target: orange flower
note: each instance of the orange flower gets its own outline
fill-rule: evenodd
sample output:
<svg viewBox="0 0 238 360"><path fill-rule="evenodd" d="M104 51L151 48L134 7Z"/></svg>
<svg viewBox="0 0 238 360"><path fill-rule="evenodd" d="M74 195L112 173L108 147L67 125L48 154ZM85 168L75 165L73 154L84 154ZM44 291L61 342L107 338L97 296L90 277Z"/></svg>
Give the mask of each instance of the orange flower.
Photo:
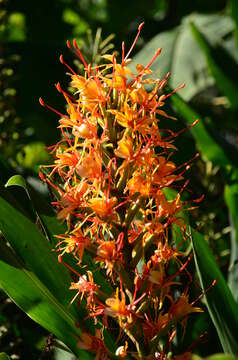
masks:
<svg viewBox="0 0 238 360"><path fill-rule="evenodd" d="M132 195L138 192L139 193L143 196L148 196L150 195L151 187L151 182L150 178L146 177L143 176L140 171L135 171L133 174L133 175L129 181L128 180L127 185L125 191L129 190L131 195Z"/></svg>
<svg viewBox="0 0 238 360"><path fill-rule="evenodd" d="M121 327L123 322L133 323L132 322L132 312L130 308L126 305L125 300L125 296L123 292L122 293L122 298L120 301L119 296L119 290L117 287L115 297L106 299L106 304L107 306L105 310L105 314L114 317L118 317Z"/></svg>
<svg viewBox="0 0 238 360"><path fill-rule="evenodd" d="M124 65L123 66L120 64L115 63L113 67L113 74L110 74L110 77L112 77L112 79L110 79L109 76L105 77L104 80L109 87L119 90L123 93L126 92L127 88L127 76L133 78L134 76L130 69ZM116 59L112 57L112 58L107 57L107 59L112 61L112 62ZM129 64L129 61L127 61L127 64Z"/></svg>
<svg viewBox="0 0 238 360"><path fill-rule="evenodd" d="M85 237L80 229L75 230L69 234L61 235L59 235L55 236L59 239L63 239L57 244L58 248L58 252L59 250L61 252L61 256L66 253L72 253L74 256L79 258L79 265L82 260L85 247L89 244L90 244L90 240L86 237Z"/></svg>
<svg viewBox="0 0 238 360"><path fill-rule="evenodd" d="M74 172L80 157L80 155L77 150L73 149L69 149L68 152L60 153L56 154L57 161L56 159L55 164L55 165L53 170L50 175L50 176L57 171L58 171L61 176L63 175L69 177L71 177L73 173Z"/></svg>
<svg viewBox="0 0 238 360"><path fill-rule="evenodd" d="M77 290L77 293L71 302L72 303L76 298L78 296L81 294L81 301L85 294L86 295L89 303L94 301L93 299L95 294L98 290L98 285L94 283L93 276L91 271L87 271L87 275L80 276L78 282L76 283L72 282L70 288L72 290Z"/></svg>
<svg viewBox="0 0 238 360"><path fill-rule="evenodd" d="M138 112L136 108L135 109L130 106L127 102L124 102L120 111L116 110L108 110L108 112L114 115L117 122L119 124L123 127L127 128L131 128L133 129L135 127L138 120Z"/></svg>
<svg viewBox="0 0 238 360"><path fill-rule="evenodd" d="M99 329L95 329L95 336L85 332L82 333L80 341L78 343L78 347L81 349L88 350L93 352L96 353L94 360L109 360L108 353L105 346L103 337Z"/></svg>
<svg viewBox="0 0 238 360"><path fill-rule="evenodd" d="M133 142L132 138L128 135L126 135L124 134L122 139L118 141L118 145L117 149L114 150L115 155L121 158L127 159L131 159L133 155Z"/></svg>
<svg viewBox="0 0 238 360"><path fill-rule="evenodd" d="M106 270L107 268L107 273L108 275L112 275L114 264L117 261L122 257L122 253L118 252L115 240L108 240L106 241L101 241L99 242L99 246L97 250L97 256L95 259L95 261L103 262L105 265Z"/></svg>
<svg viewBox="0 0 238 360"><path fill-rule="evenodd" d="M94 113L96 110L97 105L104 101L104 92L102 88L101 83L99 79L95 80L91 78L87 79L81 76L77 75L72 75L72 81L71 83L72 87L76 88L78 92L79 92L81 96L79 102L88 110Z"/></svg>
<svg viewBox="0 0 238 360"><path fill-rule="evenodd" d="M115 197L108 199L105 197L102 198L96 197L95 198L91 198L88 203L90 208L98 215L103 218L105 217L112 216L113 212L113 208L116 204L117 202L117 198Z"/></svg>
<svg viewBox="0 0 238 360"><path fill-rule="evenodd" d="M78 162L75 168L77 174L82 178L87 178L92 181L93 181L100 178L102 174L102 164L100 159L96 151L93 151L92 153L81 158L81 161Z"/></svg>
<svg viewBox="0 0 238 360"><path fill-rule="evenodd" d="M175 318L178 320L183 318L192 313L196 312L200 312L204 311L200 308L198 307L193 307L193 305L189 303L188 299L188 295L184 294L182 294L180 298L175 302L172 304L169 310L169 316Z"/></svg>
<svg viewBox="0 0 238 360"><path fill-rule="evenodd" d="M59 209L57 217L59 219L66 220L70 225L70 220L73 215L75 210L79 210L80 208L84 203L84 196L86 196L88 190L88 186L85 182L81 181L78 185L74 186L75 187L66 186L65 191L62 195L61 199L57 202L53 202L54 205L58 206Z"/></svg>

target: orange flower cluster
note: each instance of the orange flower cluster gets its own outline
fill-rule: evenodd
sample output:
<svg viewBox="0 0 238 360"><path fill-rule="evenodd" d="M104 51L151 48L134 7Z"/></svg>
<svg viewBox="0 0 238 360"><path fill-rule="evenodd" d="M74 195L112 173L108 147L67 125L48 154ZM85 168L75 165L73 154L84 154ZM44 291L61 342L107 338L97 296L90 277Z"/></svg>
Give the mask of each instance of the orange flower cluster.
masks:
<svg viewBox="0 0 238 360"><path fill-rule="evenodd" d="M137 359L164 359L175 336L178 322L183 323L188 314L201 310L189 303L187 287L183 292L179 280L179 275L188 276L188 285L191 280L183 263L184 255L170 240L171 227L176 223L185 237L185 223L179 216L183 205L179 192L173 200L167 200L164 191L182 180L186 165L177 168L171 159L175 150L174 141L176 134L171 131L166 138L162 136L159 126L160 117L170 118L162 109L166 99L172 93L165 95L161 93L170 75L161 80L151 78L150 66L160 53L160 48L146 66L136 65L137 72L133 73L128 66L130 62L129 56L141 31L141 25L135 40L126 56L122 43L122 61L118 62L115 55L104 55L106 64L93 68L85 61L75 41L72 46L68 41L68 47L78 55L84 65L85 71L84 77L77 74L64 62L62 55L60 59L71 71L71 86L75 89L74 96L70 95L57 84L57 90L64 96L67 103L67 115L60 114L59 127L62 133L62 140L51 150L55 157L54 165L50 165L46 180L52 186L56 199L54 203L60 220L67 223L68 229L66 234L59 235L58 250L61 258L65 253L72 254L80 268L77 282L72 282L70 289L76 291L75 297L86 300L88 316L94 318L97 330L96 336L85 332L79 342L79 346L95 353L97 359L111 359L111 351L103 342L104 329L114 329L112 334L117 334L118 348L113 356L124 358L131 356ZM89 257L104 276L104 280L112 289L110 295L94 277L94 272L87 261ZM167 338L163 346L160 338ZM40 99L41 104L52 109ZM171 262L175 271L171 273Z"/></svg>

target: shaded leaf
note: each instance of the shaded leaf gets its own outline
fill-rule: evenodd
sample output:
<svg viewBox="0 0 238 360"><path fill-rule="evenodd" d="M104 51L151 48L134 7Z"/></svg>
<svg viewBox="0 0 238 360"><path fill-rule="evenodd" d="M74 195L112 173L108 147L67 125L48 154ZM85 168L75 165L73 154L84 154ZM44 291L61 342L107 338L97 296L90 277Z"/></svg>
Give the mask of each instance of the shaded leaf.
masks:
<svg viewBox="0 0 238 360"><path fill-rule="evenodd" d="M205 358L201 358L201 357L197 355L193 355L192 358L192 360L203 360L201 359L208 360L238 360L238 358L234 356L226 354L216 354L209 356Z"/></svg>
<svg viewBox="0 0 238 360"><path fill-rule="evenodd" d="M238 354L238 342L237 338L238 330L238 306L234 299L230 290L214 259L210 249L208 245L201 234L194 232L192 235L192 243L194 251L195 263L201 285L205 294L205 297L209 313L215 326L224 351L225 353L232 354ZM216 284L211 289L207 290L210 287L214 280L216 280Z"/></svg>
<svg viewBox="0 0 238 360"><path fill-rule="evenodd" d="M214 354L214 355L207 357L206 360L238 360L238 357L232 356L233 355L223 354Z"/></svg>
<svg viewBox="0 0 238 360"><path fill-rule="evenodd" d="M209 132L204 123L199 113L198 113L177 94L173 94L170 99L171 102L182 119L184 119L188 125L192 125L195 120L199 119L199 123L191 128L191 132L196 142L198 149L201 153L202 158L206 161L209 160L215 165L217 165L226 170L226 168L231 166L231 159L228 155L224 148L219 145Z"/></svg>
<svg viewBox="0 0 238 360"><path fill-rule="evenodd" d="M238 215L237 217L238 211L238 184L237 180L232 184L226 184L224 194L225 200L229 210L229 217L231 228L231 240L230 263L228 275L228 284L231 290L236 301L238 302ZM237 175L238 178L238 171L236 171ZM235 172L234 168L232 172Z"/></svg>
<svg viewBox="0 0 238 360"><path fill-rule="evenodd" d="M0 360L10 360L10 357L5 353L0 353Z"/></svg>

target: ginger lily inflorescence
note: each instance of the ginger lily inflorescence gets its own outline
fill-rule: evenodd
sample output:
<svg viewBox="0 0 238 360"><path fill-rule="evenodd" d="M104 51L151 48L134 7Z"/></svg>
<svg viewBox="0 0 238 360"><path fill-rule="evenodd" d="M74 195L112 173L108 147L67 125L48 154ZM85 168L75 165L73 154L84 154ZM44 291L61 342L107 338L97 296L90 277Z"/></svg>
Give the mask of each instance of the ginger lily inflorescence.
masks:
<svg viewBox="0 0 238 360"><path fill-rule="evenodd" d="M80 324L83 331L78 343L80 347L94 353L97 359L125 358L148 359L165 359L171 348L178 324L185 326L187 316L191 313L200 311L189 298L189 287L191 277L186 268L189 261L171 239L171 229L175 224L186 241L186 225L181 215L184 205L180 197L186 186L182 182L184 173L188 167L187 163L177 167L171 159L176 149L174 142L177 134L172 131L161 132L159 118L170 118L163 109L166 99L173 93L161 94L168 80L169 74L163 79L152 79L150 66L162 50L158 49L151 61L145 66L138 64L134 74L129 67L130 61L129 57L143 25L140 25L135 41L126 55L123 42L121 63L114 55L103 55L106 64L94 67L86 62L77 45L76 41L67 43L68 47L77 54L84 66L84 76L78 75L60 56L60 60L70 70L71 86L74 90L73 95L62 89L59 83L55 87L64 97L67 103L67 115L60 114L59 127L63 137L51 150L55 159L53 164L42 168L45 175L41 177L51 185L55 198L53 203L56 208L59 219L67 224L67 232L57 236L58 240L57 249L60 261L72 271L74 278L70 286L72 293L72 301L78 301L80 306L86 307L87 313L86 319L92 318L95 325L94 334L83 328L85 324ZM114 337L116 344L116 352L109 348L104 340L105 330ZM171 201L166 198L166 191L170 188L181 189ZM185 290L181 286L180 277L188 278ZM98 273L104 276L105 287L99 280ZM74 264L67 262L69 254L75 259ZM40 99L41 105L51 108Z"/></svg>

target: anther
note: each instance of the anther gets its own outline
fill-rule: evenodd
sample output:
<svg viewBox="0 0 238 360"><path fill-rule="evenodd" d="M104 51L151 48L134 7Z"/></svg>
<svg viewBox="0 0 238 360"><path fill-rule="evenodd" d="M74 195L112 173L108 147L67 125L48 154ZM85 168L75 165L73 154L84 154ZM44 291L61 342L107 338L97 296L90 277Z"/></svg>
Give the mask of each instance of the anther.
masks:
<svg viewBox="0 0 238 360"><path fill-rule="evenodd" d="M45 104L45 103L41 97L40 96L39 101L40 105L43 107L47 106Z"/></svg>
<svg viewBox="0 0 238 360"><path fill-rule="evenodd" d="M140 35L140 33L144 24L144 22L143 22L139 25L137 34L127 54L125 58L126 61L134 48Z"/></svg>
<svg viewBox="0 0 238 360"><path fill-rule="evenodd" d="M56 84L55 85L56 89L61 93L63 92L61 86L59 82Z"/></svg>
<svg viewBox="0 0 238 360"><path fill-rule="evenodd" d="M72 49L72 46L69 40L68 41L67 39L66 44L69 49Z"/></svg>
<svg viewBox="0 0 238 360"><path fill-rule="evenodd" d="M78 74L64 61L62 53L59 58L61 63L67 67L75 76L78 76Z"/></svg>

